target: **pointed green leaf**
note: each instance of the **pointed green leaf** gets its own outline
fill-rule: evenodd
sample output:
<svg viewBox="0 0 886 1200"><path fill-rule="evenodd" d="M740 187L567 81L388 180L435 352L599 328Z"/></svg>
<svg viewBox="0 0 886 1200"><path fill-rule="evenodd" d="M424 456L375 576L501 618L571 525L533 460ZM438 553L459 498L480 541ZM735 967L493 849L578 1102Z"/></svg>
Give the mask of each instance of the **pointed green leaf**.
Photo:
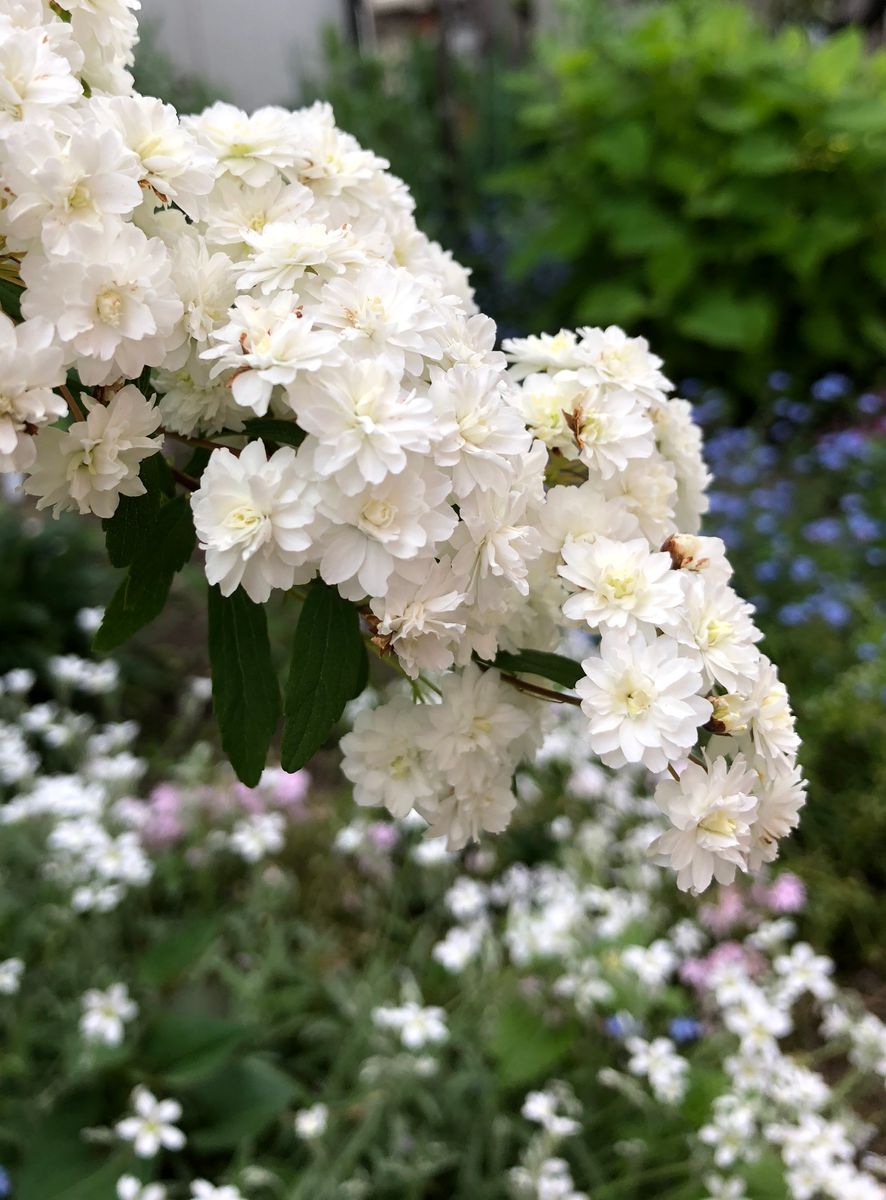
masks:
<svg viewBox="0 0 886 1200"><path fill-rule="evenodd" d="M513 674L529 674L542 677L569 689L573 688L582 676L583 672L580 664L569 658L558 654L533 650L521 650L517 653L499 652L491 665L498 669Z"/></svg>
<svg viewBox="0 0 886 1200"><path fill-rule="evenodd" d="M298 447L304 440L305 434L294 421L290 421L273 418L254 418L244 422L244 431L252 437L281 445L287 445Z"/></svg>
<svg viewBox="0 0 886 1200"><path fill-rule="evenodd" d="M549 1077L568 1054L575 1041L577 1029L573 1023L547 1027L522 1000L515 1000L506 1005L498 1014L492 1030L489 1048L497 1063L499 1081L508 1087L524 1087L533 1082Z"/></svg>
<svg viewBox="0 0 886 1200"><path fill-rule="evenodd" d="M145 398L150 400L154 393L151 384L151 367L145 366L138 377L128 381L136 386Z"/></svg>
<svg viewBox="0 0 886 1200"><path fill-rule="evenodd" d="M150 988L160 988L176 980L196 964L218 937L220 929L220 919L216 916L195 918L177 923L174 931L169 936L151 944L141 955L138 966L138 978L143 985Z"/></svg>
<svg viewBox="0 0 886 1200"><path fill-rule="evenodd" d="M248 1036L249 1030L241 1024L226 1019L209 1016L205 1013L173 1012L161 1012L149 1026L140 1048L140 1058L153 1074L159 1075L172 1086L201 1079L228 1063Z"/></svg>
<svg viewBox="0 0 886 1200"><path fill-rule="evenodd" d="M233 1149L263 1132L291 1103L298 1090L293 1080L272 1064L256 1056L250 1056L226 1066L198 1086L187 1090L188 1111L198 1114L193 1118L199 1125L191 1140L193 1147L202 1152Z"/></svg>
<svg viewBox="0 0 886 1200"><path fill-rule="evenodd" d="M284 703L284 721L281 754L282 767L289 772L299 770L322 745L340 717L347 702L362 691L366 681L367 657L355 607L341 597L337 590L317 580L312 585L304 604L296 630Z"/></svg>
<svg viewBox="0 0 886 1200"><path fill-rule="evenodd" d="M154 619L163 609L174 577L191 556L196 540L189 502L185 496L178 496L161 507L147 537L140 546L122 583L113 596L106 610L102 624L94 640L94 649L100 653L112 650Z"/></svg>
<svg viewBox="0 0 886 1200"><path fill-rule="evenodd" d="M276 729L280 711L280 695L268 638L266 617L263 605L254 603L240 587L230 597L223 597L217 585L209 588L209 649L212 672L214 708L224 750L240 780L249 787L257 785L265 764L269 745Z"/></svg>
<svg viewBox="0 0 886 1200"><path fill-rule="evenodd" d="M22 287L17 285L6 279L0 279L0 309L14 320L21 320L21 305Z"/></svg>
<svg viewBox="0 0 886 1200"><path fill-rule="evenodd" d="M106 546L111 563L116 567L129 566L152 535L153 528L164 500L174 495L174 482L167 463L161 453L150 456L142 461L139 473L140 479L146 490L143 495L134 497L122 496L115 514L102 522L106 538Z"/></svg>

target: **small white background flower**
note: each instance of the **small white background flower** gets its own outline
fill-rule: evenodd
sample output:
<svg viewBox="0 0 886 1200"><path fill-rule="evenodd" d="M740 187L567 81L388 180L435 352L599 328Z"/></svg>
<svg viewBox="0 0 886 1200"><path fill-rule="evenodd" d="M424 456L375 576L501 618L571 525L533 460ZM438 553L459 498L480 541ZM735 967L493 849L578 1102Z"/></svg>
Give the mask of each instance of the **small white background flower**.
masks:
<svg viewBox="0 0 886 1200"><path fill-rule="evenodd" d="M294 1129L297 1136L302 1139L309 1141L321 1137L325 1132L328 1125L328 1107L324 1104L319 1102L307 1108L297 1111L294 1118Z"/></svg>
<svg viewBox="0 0 886 1200"><path fill-rule="evenodd" d="M140 1157L149 1158L156 1156L162 1148L174 1151L179 1150L185 1145L186 1137L176 1125L182 1114L181 1104L171 1099L159 1100L145 1087L137 1086L132 1095L133 1115L117 1123L116 1132L121 1139L132 1142L135 1153Z"/></svg>
<svg viewBox="0 0 886 1200"><path fill-rule="evenodd" d="M18 958L10 958L0 962L0 995L12 995L18 992L24 970L24 962Z"/></svg>
<svg viewBox="0 0 886 1200"><path fill-rule="evenodd" d="M142 1184L140 1180L132 1175L124 1175L118 1179L116 1187L117 1200L166 1200L167 1196L166 1188L161 1184L156 1183Z"/></svg>
<svg viewBox="0 0 886 1200"><path fill-rule="evenodd" d="M192 1200L242 1200L242 1196L239 1190L232 1185L215 1186L208 1181L201 1179L191 1182L191 1194Z"/></svg>
<svg viewBox="0 0 886 1200"><path fill-rule="evenodd" d="M137 1005L130 997L126 983L113 983L107 990L90 989L82 997L83 1012L79 1025L81 1034L85 1041L113 1047L122 1043L126 1023L134 1019L138 1011Z"/></svg>

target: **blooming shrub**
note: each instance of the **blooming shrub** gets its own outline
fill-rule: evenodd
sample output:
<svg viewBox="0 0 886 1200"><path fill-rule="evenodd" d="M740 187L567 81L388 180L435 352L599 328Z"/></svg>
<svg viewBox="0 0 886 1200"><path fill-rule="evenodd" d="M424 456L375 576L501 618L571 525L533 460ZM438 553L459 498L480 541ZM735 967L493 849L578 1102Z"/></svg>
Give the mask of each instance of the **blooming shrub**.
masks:
<svg viewBox="0 0 886 1200"><path fill-rule="evenodd" d="M135 0L57 8L31 0L2 15L8 100L0 124L4 299L1 351L9 369L0 423L4 470L21 472L38 508L101 517L111 563L128 569L95 637L98 650L112 650L162 611L172 580L199 545L208 583L214 706L225 749L243 783L257 784L282 711L262 605L278 590L303 599L282 712L281 766L298 771L325 741L347 703L367 686L367 644L408 681L353 730L344 765L361 798L402 815L408 801L452 850L507 825L516 804L510 775L542 739L542 699L581 706L589 720L588 745L608 765L642 764L665 778L655 796L672 823L653 850L695 892L773 859L805 800L791 710L774 667L758 650L751 609L732 592L722 542L697 537L708 478L696 429L646 343L612 327L505 342L509 372L492 321L475 311L466 272L415 228L410 195L382 161L336 127L329 106L244 113L223 101L190 118L130 89ZM557 653L567 633L580 630L581 665ZM163 457L166 442L190 446L189 461Z"/></svg>
<svg viewBox="0 0 886 1200"><path fill-rule="evenodd" d="M196 749L171 778L149 786L135 728L104 727L75 709L27 702L27 679L4 678L3 714L30 756L18 782L8 785L0 853L4 878L0 1012L4 1041L0 1126L4 1158L16 1199L229 1200L274 1194L328 1198L408 1195L643 1200L654 1186L665 1197L873 1200L886 1194L875 1126L886 1063L885 1026L832 980L832 964L798 937L806 890L789 872L720 890L690 909L647 861L647 846L668 828L641 769L612 773L579 760L585 725L578 712L564 712L532 768L517 773L522 810L504 837L457 855L420 836L420 822L354 814L299 777L268 769L257 789L245 789ZM82 904L67 867L77 843L113 902ZM123 836L144 865L124 881L111 848ZM242 841L243 829L273 831Z"/></svg>

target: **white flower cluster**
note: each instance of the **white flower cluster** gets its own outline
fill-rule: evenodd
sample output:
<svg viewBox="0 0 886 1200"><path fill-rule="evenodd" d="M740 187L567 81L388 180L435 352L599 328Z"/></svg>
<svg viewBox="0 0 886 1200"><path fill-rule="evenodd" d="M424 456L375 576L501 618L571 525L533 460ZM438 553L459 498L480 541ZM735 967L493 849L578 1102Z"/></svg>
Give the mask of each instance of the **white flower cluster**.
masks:
<svg viewBox="0 0 886 1200"><path fill-rule="evenodd" d="M397 1081L430 1079L440 1071L440 1054L448 1045L450 1035L446 1011L439 1006L425 1005L418 983L408 971L402 981L400 1001L394 1004L378 1004L370 1010L371 1024L377 1032L377 1052L364 1060L360 1068L360 1079L369 1086L390 1085Z"/></svg>
<svg viewBox="0 0 886 1200"><path fill-rule="evenodd" d="M540 718L519 690L543 697L545 688L483 672L499 651L556 650L569 629L596 638L576 690L589 722L588 745L608 766L635 764L673 776L656 794L672 825L655 850L695 892L772 859L803 801L792 715L775 670L758 649L751 608L733 592L722 543L697 536L708 481L698 430L644 342L613 327L514 340L497 352L495 324L475 309L465 271L416 228L410 194L378 158L336 127L328 104L291 112L271 106L249 115L223 102L182 121L168 105L133 93L129 73L137 0L17 0L0 14L0 276L23 286L20 323L0 318L0 470L26 471L25 489L44 507L112 517L121 498L142 495L141 462L161 449L165 435L217 439L199 483L185 475L208 580L228 596L241 586L255 603L318 577L359 607L375 643L413 682L413 708L400 692L374 713L364 712L346 746L346 771L363 803L385 803L396 815L414 807L451 849L507 824L515 802L508 780L540 738ZM702 729L723 736L699 746ZM52 424L70 408L68 427Z"/></svg>
<svg viewBox="0 0 886 1200"><path fill-rule="evenodd" d="M589 1200L587 1193L576 1191L568 1162L554 1153L564 1140L581 1132L582 1126L577 1117L581 1115L582 1108L570 1086L563 1081L553 1080L542 1090L531 1092L526 1096L520 1114L528 1121L540 1127L538 1133L530 1142L522 1156L520 1165L509 1170L508 1175L509 1189L516 1200Z"/></svg>
<svg viewBox="0 0 886 1200"><path fill-rule="evenodd" d="M664 903L661 877L649 866L646 850L667 821L657 804L623 771L614 779L579 766L563 787L562 771L574 764L582 732L575 721L559 724L541 755L559 769L551 775L558 792L592 803L593 814L576 820L560 815L549 830L557 846L554 859L531 867L519 863L482 880L470 874L458 874L445 896L453 923L433 954L452 974L466 974L462 989L467 993L494 969L517 970L542 1020L576 1019L624 1044L623 1068L603 1067L599 1081L624 1095L649 1121L651 1101L668 1109L680 1105L699 1070L709 1071L715 1058L725 1087L694 1132L691 1160L714 1200L745 1200L744 1174L769 1147L781 1156L786 1192L793 1200L884 1200L886 1187L876 1179L875 1156L862 1154L874 1131L844 1104L841 1083L810 1068L819 1056L800 1053L790 1040L809 1026L810 1007L818 1012L828 1061L845 1057L875 1091L886 1083L886 1025L833 982L834 963L795 937L794 922L782 914L803 901L796 876L785 875L751 890L725 889L693 919L673 923L673 905ZM563 1159L552 1157L558 1140L580 1131L582 1114L556 1085L528 1096L522 1113L550 1135L544 1145L531 1144L510 1178L516 1197L573 1196L573 1185L545 1190L545 1180L569 1169ZM675 998L682 994L686 1015L671 1021ZM697 1069L690 1044L699 1039L706 1043Z"/></svg>
<svg viewBox="0 0 886 1200"><path fill-rule="evenodd" d="M138 728L132 723L97 725L92 718L51 701L27 706L28 691L35 681L31 672L16 671L4 677L0 708L9 721L0 719L0 729L6 730L4 755L0 760L0 781L15 791L0 808L0 826L32 824L44 830L46 842L42 869L44 876L69 893L71 906L77 912L108 911L116 907L129 889L145 886L154 869L138 831L128 827L122 815L128 793L139 783L146 766L130 749ZM48 669L59 690L106 695L116 684L116 664L95 664L71 655L52 659ZM71 769L64 772L40 773L41 759L49 753L57 764L61 752Z"/></svg>
<svg viewBox="0 0 886 1200"><path fill-rule="evenodd" d="M499 649L556 650L569 629L585 630L590 650L576 689L589 722L588 746L610 767L638 764L665 776L655 797L672 824L653 847L659 861L675 867L679 887L699 891L775 859L778 840L796 825L805 787L795 763L798 740L786 694L770 661L760 653L751 607L735 595L722 541L697 535L708 477L700 453L700 437L684 402L667 398L668 384L644 342L612 328L506 342L513 364L507 394L537 438L525 464L543 443L546 487L532 485L519 510L538 535L509 523L508 555L496 539L494 558L484 557L485 533L471 562L472 594L464 580L442 572L446 562L457 572L460 552L432 564L441 574L434 608L465 628L456 644L454 631L439 627L426 654L431 631L426 619L408 625L414 646L405 652L405 629L390 620L390 607L371 599L380 635L409 675L419 667L439 670L441 643L453 639L451 661L460 662L467 651L489 658ZM430 823L429 836L446 834L450 849L459 849L481 829L499 830L516 803L503 781L538 745L540 717L505 685L469 665L436 679L430 708L416 712L402 691L381 707L358 715L353 734L344 740L345 769L359 803L382 803L400 817L412 806ZM422 614L430 598L430 575L422 583ZM495 602L479 601L492 584L498 592ZM649 481L666 481L652 502ZM480 609L485 613L481 638L475 622ZM531 583L521 601L520 582Z"/></svg>

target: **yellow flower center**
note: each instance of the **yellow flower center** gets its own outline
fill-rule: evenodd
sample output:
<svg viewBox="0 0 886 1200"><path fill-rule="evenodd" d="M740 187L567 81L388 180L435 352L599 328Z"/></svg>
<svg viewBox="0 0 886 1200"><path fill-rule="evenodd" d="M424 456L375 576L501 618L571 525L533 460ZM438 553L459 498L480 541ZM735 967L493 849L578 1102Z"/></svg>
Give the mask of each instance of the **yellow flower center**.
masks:
<svg viewBox="0 0 886 1200"><path fill-rule="evenodd" d="M99 317L104 323L115 327L119 325L123 312L123 299L115 289L107 289L98 295L96 302L96 310Z"/></svg>
<svg viewBox="0 0 886 1200"><path fill-rule="evenodd" d="M90 193L85 183L81 179L74 187L69 194L67 203L69 210L78 211L89 207L91 202Z"/></svg>
<svg viewBox="0 0 886 1200"><path fill-rule="evenodd" d="M724 837L730 837L735 833L736 823L724 810L718 809L711 812L699 822L699 828L714 835Z"/></svg>
<svg viewBox="0 0 886 1200"><path fill-rule="evenodd" d="M236 531L246 531L256 529L265 518L252 505L244 504L230 511L225 520L225 525L229 528Z"/></svg>
<svg viewBox="0 0 886 1200"><path fill-rule="evenodd" d="M729 622L712 618L707 624L706 629L706 637L708 645L715 646L719 644L730 637L733 632L733 626Z"/></svg>
<svg viewBox="0 0 886 1200"><path fill-rule="evenodd" d="M362 519L364 524L374 530L381 530L390 527L394 520L396 511L390 503L381 497L369 501L362 511Z"/></svg>
<svg viewBox="0 0 886 1200"><path fill-rule="evenodd" d="M651 703L651 696L641 687L636 687L626 693L624 701L626 710L629 716L635 718L641 716L647 712Z"/></svg>
<svg viewBox="0 0 886 1200"><path fill-rule="evenodd" d="M604 581L611 598L615 600L620 601L633 597L637 590L637 578L635 574L620 573L616 571L606 575Z"/></svg>

